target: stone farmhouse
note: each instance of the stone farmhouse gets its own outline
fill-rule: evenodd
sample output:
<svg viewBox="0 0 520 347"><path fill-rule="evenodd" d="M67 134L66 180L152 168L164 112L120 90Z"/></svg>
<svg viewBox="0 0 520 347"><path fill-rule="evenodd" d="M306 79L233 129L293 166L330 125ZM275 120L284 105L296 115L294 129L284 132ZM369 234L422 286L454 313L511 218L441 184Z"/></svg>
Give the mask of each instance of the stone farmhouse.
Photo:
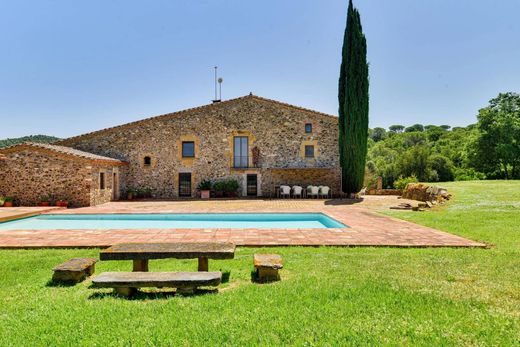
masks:
<svg viewBox="0 0 520 347"><path fill-rule="evenodd" d="M334 194L339 194L341 181L338 144L338 117L251 95L141 120L73 137L51 144L26 143L5 148L0 151L4 158L0 163L0 195L13 197L22 205L34 205L46 194L67 199L75 206L89 206L119 199L128 188L148 188L154 198L169 199L198 196L197 185L203 180L235 179L240 183L239 196L272 196L279 184L328 185Z"/></svg>

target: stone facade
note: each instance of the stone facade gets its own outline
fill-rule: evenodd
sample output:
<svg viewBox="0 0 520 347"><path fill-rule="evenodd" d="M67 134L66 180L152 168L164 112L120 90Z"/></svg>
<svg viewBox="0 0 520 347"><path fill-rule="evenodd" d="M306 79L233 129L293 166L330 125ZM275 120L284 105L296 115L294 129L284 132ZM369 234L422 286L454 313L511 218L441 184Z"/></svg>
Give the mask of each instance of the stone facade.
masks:
<svg viewBox="0 0 520 347"><path fill-rule="evenodd" d="M257 175L258 195L272 195L276 184L330 185L334 193L339 193L340 185L339 157L337 140L338 136L338 122L336 117L251 95L244 97L187 110L155 117L67 139L58 144L128 162L120 184L121 192L128 188L151 188L155 198L175 198L179 196L179 173L191 173L191 196L197 196L196 186L203 179L217 180L233 178L238 180L244 196L247 175ZM237 136L247 138L247 153L240 153L240 167L235 167L235 150L234 141ZM182 142L194 143L193 157L183 157ZM312 132L306 132L306 124L311 124Z"/></svg>
<svg viewBox="0 0 520 347"><path fill-rule="evenodd" d="M119 176L119 162L95 160L55 151L51 145L44 148L34 145L23 144L3 150L6 159L1 162L0 196L9 196L15 198L15 204L29 206L38 204L45 197L51 197L56 200L67 200L72 207L88 206L100 204L110 201L114 198L113 186L114 172L117 180ZM104 172L104 189L100 189L100 172Z"/></svg>

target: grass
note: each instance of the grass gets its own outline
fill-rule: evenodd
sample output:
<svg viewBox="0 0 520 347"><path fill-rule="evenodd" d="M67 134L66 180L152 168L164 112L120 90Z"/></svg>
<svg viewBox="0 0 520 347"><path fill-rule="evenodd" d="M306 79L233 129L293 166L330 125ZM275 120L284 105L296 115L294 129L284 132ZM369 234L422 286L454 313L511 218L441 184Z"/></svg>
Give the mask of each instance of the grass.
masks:
<svg viewBox="0 0 520 347"><path fill-rule="evenodd" d="M86 345L90 346L213 345L421 345L518 345L520 341L520 245L519 219L520 182L465 182L445 184L456 197L449 205L425 213L393 212L387 214L496 245L489 249L297 248L260 249L280 253L284 258L283 281L274 284L258 285L250 282L252 256L258 249L238 248L235 260L210 262L210 270L230 271L230 281L222 286L220 293L178 298L162 294L143 294L132 300L119 299L109 290L93 290L88 281L71 287L52 286L49 282L51 267L69 258L83 256L97 257L98 250L30 250L0 251L0 345ZM196 260L163 260L150 262L151 271L196 269ZM130 270L130 262L100 262L96 271Z"/></svg>

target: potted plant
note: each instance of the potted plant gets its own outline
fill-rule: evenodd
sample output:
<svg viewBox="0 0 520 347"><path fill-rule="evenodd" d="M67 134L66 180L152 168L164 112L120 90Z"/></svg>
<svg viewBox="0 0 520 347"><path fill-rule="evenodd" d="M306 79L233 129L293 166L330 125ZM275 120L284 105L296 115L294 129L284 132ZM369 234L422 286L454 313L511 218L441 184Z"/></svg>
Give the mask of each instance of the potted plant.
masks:
<svg viewBox="0 0 520 347"><path fill-rule="evenodd" d="M2 207L4 205L5 197L1 196L0 197L0 207Z"/></svg>
<svg viewBox="0 0 520 347"><path fill-rule="evenodd" d="M6 197L4 198L3 207L13 207L13 198L11 197Z"/></svg>
<svg viewBox="0 0 520 347"><path fill-rule="evenodd" d="M50 206L50 196L42 196L41 198L40 196L40 201L38 202L38 206L43 206L41 207Z"/></svg>
<svg viewBox="0 0 520 347"><path fill-rule="evenodd" d="M127 200L133 200L135 192L136 191L132 188L129 188L126 190Z"/></svg>
<svg viewBox="0 0 520 347"><path fill-rule="evenodd" d="M237 192L239 188L239 184L237 180L231 179L232 180L227 180L225 183L225 192L227 197L237 197Z"/></svg>
<svg viewBox="0 0 520 347"><path fill-rule="evenodd" d="M152 189L148 187L147 187L140 189L140 195L139 197L148 199L151 198L152 198Z"/></svg>
<svg viewBox="0 0 520 347"><path fill-rule="evenodd" d="M58 199L56 202L56 206L61 207L68 208L69 202L68 203L68 198L63 197L65 198L61 199Z"/></svg>
<svg viewBox="0 0 520 347"><path fill-rule="evenodd" d="M217 198L221 198L224 196L224 192L226 187L226 185L225 181L219 181L214 184L215 195Z"/></svg>
<svg viewBox="0 0 520 347"><path fill-rule="evenodd" d="M202 200L203 199L209 199L210 197L210 192L212 188L212 182L208 180L203 180L198 184L197 188L200 192Z"/></svg>

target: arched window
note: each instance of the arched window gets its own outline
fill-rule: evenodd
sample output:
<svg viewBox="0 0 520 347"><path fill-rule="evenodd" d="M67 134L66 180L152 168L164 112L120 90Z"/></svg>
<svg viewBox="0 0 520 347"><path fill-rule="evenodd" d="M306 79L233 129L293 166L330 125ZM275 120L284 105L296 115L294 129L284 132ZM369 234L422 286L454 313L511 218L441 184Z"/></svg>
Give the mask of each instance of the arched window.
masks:
<svg viewBox="0 0 520 347"><path fill-rule="evenodd" d="M145 156L143 160L144 167L145 166L151 166L151 157L149 156Z"/></svg>

